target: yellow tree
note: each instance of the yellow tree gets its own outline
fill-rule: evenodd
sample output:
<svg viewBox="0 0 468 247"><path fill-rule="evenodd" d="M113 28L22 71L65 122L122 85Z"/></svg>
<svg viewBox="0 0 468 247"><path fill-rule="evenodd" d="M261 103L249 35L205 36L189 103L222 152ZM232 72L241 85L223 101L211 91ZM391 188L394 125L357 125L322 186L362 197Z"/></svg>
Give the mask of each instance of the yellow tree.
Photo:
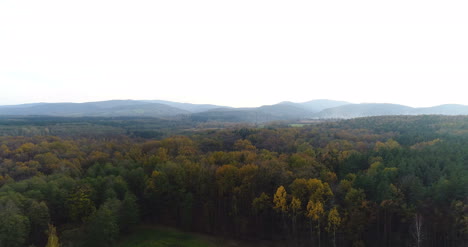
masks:
<svg viewBox="0 0 468 247"><path fill-rule="evenodd" d="M280 186L274 195L273 204L274 202L274 209L275 209L281 212L287 212L287 207L288 209L287 202L287 193L284 187L285 186Z"/></svg>
<svg viewBox="0 0 468 247"><path fill-rule="evenodd" d="M273 207L276 211L281 212L283 222L283 226L286 231L286 223L285 216L287 212L288 208L287 201L287 193L284 187L285 186L279 186L274 196L273 201L274 207Z"/></svg>
<svg viewBox="0 0 468 247"><path fill-rule="evenodd" d="M56 228L53 225L49 224L49 230L48 241L46 245L46 247L59 247L60 245L58 237L56 232Z"/></svg>
<svg viewBox="0 0 468 247"><path fill-rule="evenodd" d="M309 189L311 193L310 195L310 199L314 202L320 201L321 203L325 202L331 198L333 197L333 193L328 183L323 183L321 180L317 179L310 179L306 182L308 182Z"/></svg>
<svg viewBox="0 0 468 247"><path fill-rule="evenodd" d="M296 228L297 222L297 215L300 213L301 209L301 202L299 198L293 197L291 201L290 207L292 215L292 231L295 241L297 238L297 232Z"/></svg>
<svg viewBox="0 0 468 247"><path fill-rule="evenodd" d="M331 209L328 215L328 226L327 228L328 232L333 232L333 246L336 247L336 229L340 226L341 222L341 219L338 211L336 207L332 208L334 209Z"/></svg>
<svg viewBox="0 0 468 247"><path fill-rule="evenodd" d="M319 201L315 203L311 200L308 201L306 215L310 220L311 228L310 226L311 232L311 237L312 235L312 221L316 221L317 223L318 245L320 247L321 245L321 233L320 220L323 216L325 212L323 208L323 204Z"/></svg>

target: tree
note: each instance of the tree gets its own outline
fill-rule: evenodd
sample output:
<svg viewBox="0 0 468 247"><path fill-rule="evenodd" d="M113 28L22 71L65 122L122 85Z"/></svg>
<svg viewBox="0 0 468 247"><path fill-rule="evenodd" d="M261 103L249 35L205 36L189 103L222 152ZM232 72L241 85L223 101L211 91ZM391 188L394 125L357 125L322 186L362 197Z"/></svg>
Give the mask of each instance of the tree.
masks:
<svg viewBox="0 0 468 247"><path fill-rule="evenodd" d="M424 236L422 227L423 225L423 220L421 215L417 213L414 217L414 223L413 236L416 243L416 247L420 247Z"/></svg>
<svg viewBox="0 0 468 247"><path fill-rule="evenodd" d="M0 205L0 246L5 247L19 247L24 246L29 233L29 221L27 217L21 214L19 209L12 200L8 200L5 205Z"/></svg>
<svg viewBox="0 0 468 247"><path fill-rule="evenodd" d="M239 139L234 144L234 149L240 151L244 151L242 150L249 151L255 151L256 147L252 145L252 144L249 140L245 140Z"/></svg>
<svg viewBox="0 0 468 247"><path fill-rule="evenodd" d="M268 208L271 208L271 199L266 193L262 192L260 196L253 199L252 204L252 209L253 209L255 214L258 215L268 210Z"/></svg>
<svg viewBox="0 0 468 247"><path fill-rule="evenodd" d="M192 221L193 215L192 216L194 198L193 194L189 192L184 194L181 202L179 207L180 209L180 219L182 227L187 230L191 230L192 225Z"/></svg>
<svg viewBox="0 0 468 247"><path fill-rule="evenodd" d="M312 220L317 222L317 228L318 246L320 247L321 245L321 233L320 220L323 216L325 212L323 208L323 204L320 201L315 203L314 202L310 200L307 205L306 217L307 216L310 220L311 226L310 228L312 232L312 229ZM312 235L312 233L311 232L311 237Z"/></svg>
<svg viewBox="0 0 468 247"><path fill-rule="evenodd" d="M308 182L309 189L311 192L310 198L313 202L317 202L319 201L323 203L324 203L334 196L328 183L323 183L321 180L317 179L310 179L306 182Z"/></svg>
<svg viewBox="0 0 468 247"><path fill-rule="evenodd" d="M220 196L230 195L233 191L233 190L239 183L239 168L236 167L232 165L223 165L216 170L216 180L218 187L218 191Z"/></svg>
<svg viewBox="0 0 468 247"><path fill-rule="evenodd" d="M274 195L273 202L274 209L278 212L280 212L282 216L283 224L284 231L286 231L286 214L288 210L287 199L287 193L284 187L282 186L280 186Z"/></svg>
<svg viewBox="0 0 468 247"><path fill-rule="evenodd" d="M301 202L299 198L293 197L291 201L290 207L292 216L292 230L295 241L297 241L297 217L300 213L301 209ZM297 246L297 243L296 244Z"/></svg>
<svg viewBox="0 0 468 247"><path fill-rule="evenodd" d="M271 206L272 204L271 197L267 194L263 192L262 192L260 196L253 199L252 204L252 210L255 216L256 221L257 225L260 225L256 228L262 229L261 233L264 233L266 224L264 224L264 219L270 219Z"/></svg>
<svg viewBox="0 0 468 247"><path fill-rule="evenodd" d="M119 227L117 221L117 217L113 211L106 205L102 205L94 214L90 216L89 222L87 222L86 233L86 246L93 246L100 247L113 246L116 239L119 231Z"/></svg>
<svg viewBox="0 0 468 247"><path fill-rule="evenodd" d="M305 180L307 179L300 178L302 179L296 179L291 183L289 187L292 195L297 198L304 202L308 202L307 201L310 196L311 192L311 187L309 181Z"/></svg>
<svg viewBox="0 0 468 247"><path fill-rule="evenodd" d="M334 207L334 208L330 210L328 217L328 224L327 231L329 232L333 232L333 246L336 247L336 231L338 227L339 227L341 223L341 219L338 211L336 207Z"/></svg>
<svg viewBox="0 0 468 247"><path fill-rule="evenodd" d="M91 189L89 186L85 185L83 186L79 186L75 192L68 197L67 204L70 218L74 221L85 221L88 216L92 214L95 210L94 202L90 199Z"/></svg>
<svg viewBox="0 0 468 247"><path fill-rule="evenodd" d="M48 227L50 219L49 210L45 202L39 202L33 201L27 213L30 221L31 230L30 234L32 242L37 243L41 243L41 244L45 243L47 237L45 233Z"/></svg>
<svg viewBox="0 0 468 247"><path fill-rule="evenodd" d="M48 237L48 241L46 245L46 247L58 247L60 246L59 239L56 232L56 228L53 225L49 224L48 226L49 230Z"/></svg>
<svg viewBox="0 0 468 247"><path fill-rule="evenodd" d="M451 203L451 211L453 212L453 216L451 216L457 220L455 220L456 234L457 232L459 236L468 236L468 205L461 201L456 200ZM461 239L464 237L460 237Z"/></svg>
<svg viewBox="0 0 468 247"><path fill-rule="evenodd" d="M121 204L119 211L119 221L120 231L123 232L127 232L129 231L138 223L139 219L139 213L138 206L136 202L136 196L131 193L132 192L127 192Z"/></svg>

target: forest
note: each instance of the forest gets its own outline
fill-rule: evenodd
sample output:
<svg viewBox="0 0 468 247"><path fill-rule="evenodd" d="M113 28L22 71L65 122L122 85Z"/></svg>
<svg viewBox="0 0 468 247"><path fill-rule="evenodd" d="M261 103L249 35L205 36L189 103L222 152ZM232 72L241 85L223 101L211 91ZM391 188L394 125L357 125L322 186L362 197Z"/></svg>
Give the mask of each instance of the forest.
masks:
<svg viewBox="0 0 468 247"><path fill-rule="evenodd" d="M140 225L169 226L186 231L274 246L292 246L347 247L382 246L453 247L468 246L468 116L421 115L417 116L383 116L301 124L273 123L260 126L223 123L196 123L186 119L168 121L148 118L0 118L0 247L36 246L41 247L115 246L121 237L132 233Z"/></svg>

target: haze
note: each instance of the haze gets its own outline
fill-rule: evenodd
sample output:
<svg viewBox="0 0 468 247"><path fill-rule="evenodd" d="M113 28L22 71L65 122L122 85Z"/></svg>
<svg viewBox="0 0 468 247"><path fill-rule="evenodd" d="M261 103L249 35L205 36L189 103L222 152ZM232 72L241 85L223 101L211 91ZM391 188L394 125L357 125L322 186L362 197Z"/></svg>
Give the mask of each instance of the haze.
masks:
<svg viewBox="0 0 468 247"><path fill-rule="evenodd" d="M451 103L468 105L466 94L468 82L468 3L463 1L241 1L26 1L0 0L0 105L36 102L82 102L115 99L155 99L234 106L254 106L277 103L286 100L298 102L321 98L342 100L355 103L364 102L396 103L417 107Z"/></svg>

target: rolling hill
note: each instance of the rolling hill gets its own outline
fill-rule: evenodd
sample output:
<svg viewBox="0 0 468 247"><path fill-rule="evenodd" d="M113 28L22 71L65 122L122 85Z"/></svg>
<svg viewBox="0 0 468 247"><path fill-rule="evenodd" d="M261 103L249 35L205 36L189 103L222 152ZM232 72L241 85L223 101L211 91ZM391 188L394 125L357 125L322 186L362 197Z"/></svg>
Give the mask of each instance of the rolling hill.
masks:
<svg viewBox="0 0 468 247"><path fill-rule="evenodd" d="M177 108L193 113L203 112L205 111L222 108L230 108L228 107L215 105L209 104L200 104L184 103L176 102L161 100L148 100L144 102L152 103L156 103L168 105Z"/></svg>
<svg viewBox="0 0 468 247"><path fill-rule="evenodd" d="M393 115L413 115L414 108L406 106L394 104L381 104L367 103L365 104L351 104L330 108L323 110L318 113L312 115L312 118L327 119L344 119L362 117L372 116Z"/></svg>
<svg viewBox="0 0 468 247"><path fill-rule="evenodd" d="M427 114L448 115L468 115L468 106L463 105L451 104L445 104L445 105L423 108L418 108L414 111L416 115L417 114Z"/></svg>
<svg viewBox="0 0 468 247"><path fill-rule="evenodd" d="M297 107L302 108L310 112L319 112L326 109L340 106L345 105L351 104L351 103L343 101L337 101L325 99L317 99L319 100L314 100L301 103L297 103L286 101L280 103L278 104L292 105Z"/></svg>
<svg viewBox="0 0 468 247"><path fill-rule="evenodd" d="M148 100L144 101L132 100L116 100L80 103L40 103L0 106L0 115L17 116L28 116L32 115L39 116L92 117L143 117L172 118L178 116L187 116L194 121L205 122L211 121L228 122L240 122L259 123L282 120L292 121L308 119L344 119L361 117L391 115L435 115L468 115L468 106L462 105L444 105L422 108L415 108L402 105L374 103L352 104L347 102L322 99L299 103L285 101L277 104L248 108L237 108L207 104L197 104L183 103L159 100Z"/></svg>
<svg viewBox="0 0 468 247"><path fill-rule="evenodd" d="M415 108L402 105L393 104L364 103L366 104L351 104L325 109L317 113L311 115L311 118L316 119L345 119L361 117L392 115L468 115L468 106L462 105L444 105L422 108Z"/></svg>
<svg viewBox="0 0 468 247"><path fill-rule="evenodd" d="M134 116L161 117L174 116L184 114L189 114L190 112L164 104L141 102L143 101L125 100L114 100L110 101L93 102L81 103L46 103L11 106L0 107L0 115L18 115L22 116L33 115L62 116L72 117L91 116L105 116L109 117L118 116Z"/></svg>
<svg viewBox="0 0 468 247"><path fill-rule="evenodd" d="M254 108L238 108L224 109L220 108L208 111L192 114L192 119L196 121L217 121L240 122L245 122L258 123L274 121L281 120L297 120L302 119L307 116L310 112L302 108L293 105L281 104L277 104L275 105L271 105Z"/></svg>

